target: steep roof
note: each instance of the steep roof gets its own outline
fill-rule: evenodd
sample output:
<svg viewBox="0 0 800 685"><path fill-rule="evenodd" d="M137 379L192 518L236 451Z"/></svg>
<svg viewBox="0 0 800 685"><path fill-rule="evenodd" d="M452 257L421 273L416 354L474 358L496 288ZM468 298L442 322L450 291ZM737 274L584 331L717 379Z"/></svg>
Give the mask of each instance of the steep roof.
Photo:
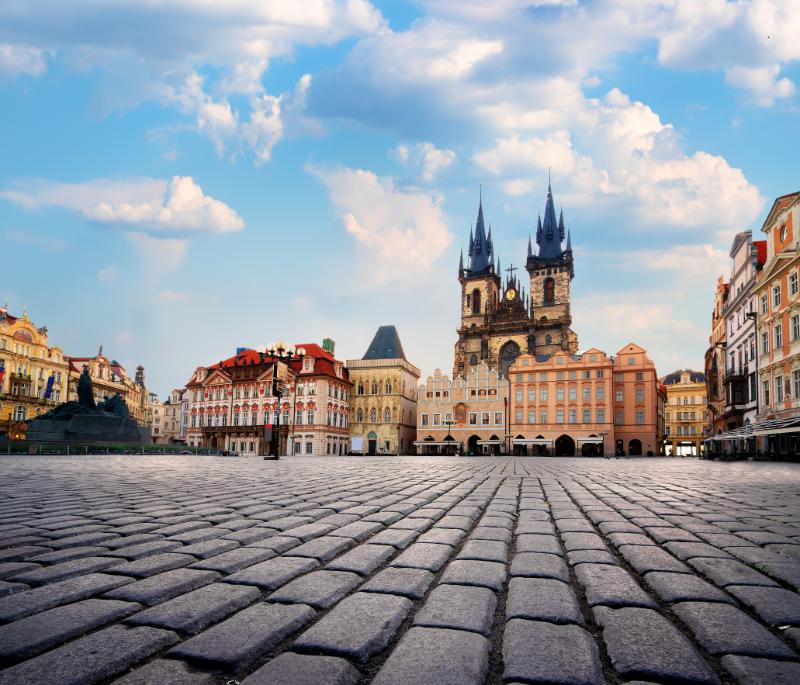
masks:
<svg viewBox="0 0 800 685"><path fill-rule="evenodd" d="M378 328L366 352L362 358L364 360L391 359L399 359L407 360L395 325L385 325Z"/></svg>

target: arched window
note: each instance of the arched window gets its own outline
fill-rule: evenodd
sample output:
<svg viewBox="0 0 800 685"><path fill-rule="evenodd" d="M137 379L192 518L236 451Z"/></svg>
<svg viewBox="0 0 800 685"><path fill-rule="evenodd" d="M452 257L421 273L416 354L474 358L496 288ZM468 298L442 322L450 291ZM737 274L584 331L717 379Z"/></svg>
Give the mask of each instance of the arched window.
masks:
<svg viewBox="0 0 800 685"><path fill-rule="evenodd" d="M370 422L374 424L377 420L377 413L375 408L370 409Z"/></svg>
<svg viewBox="0 0 800 685"><path fill-rule="evenodd" d="M384 422L386 423L390 423L391 421L391 412L389 408L387 407L384 411Z"/></svg>
<svg viewBox="0 0 800 685"><path fill-rule="evenodd" d="M374 395L378 394L378 386L376 381L372 381L371 386L371 394Z"/></svg>
<svg viewBox="0 0 800 685"><path fill-rule="evenodd" d="M392 384L389 380L385 384L385 392L387 395L392 393Z"/></svg>
<svg viewBox="0 0 800 685"><path fill-rule="evenodd" d="M546 278L544 282L544 305L553 305L555 302L555 283L553 278Z"/></svg>
<svg viewBox="0 0 800 685"><path fill-rule="evenodd" d="M548 335L547 333L545 341L547 345L553 344L552 343L552 337L549 333Z"/></svg>
<svg viewBox="0 0 800 685"><path fill-rule="evenodd" d="M481 314L481 291L477 288L473 290L472 297L472 314Z"/></svg>
<svg viewBox="0 0 800 685"><path fill-rule="evenodd" d="M470 365L473 366L477 366L478 364L478 359L477 354L472 354L470 358Z"/></svg>
<svg viewBox="0 0 800 685"><path fill-rule="evenodd" d="M356 415L356 421L360 423L362 423L364 419L364 414L362 409L358 408Z"/></svg>
<svg viewBox="0 0 800 685"><path fill-rule="evenodd" d="M364 393L364 386L363 382L359 382L358 387L357 394L359 395L363 395Z"/></svg>

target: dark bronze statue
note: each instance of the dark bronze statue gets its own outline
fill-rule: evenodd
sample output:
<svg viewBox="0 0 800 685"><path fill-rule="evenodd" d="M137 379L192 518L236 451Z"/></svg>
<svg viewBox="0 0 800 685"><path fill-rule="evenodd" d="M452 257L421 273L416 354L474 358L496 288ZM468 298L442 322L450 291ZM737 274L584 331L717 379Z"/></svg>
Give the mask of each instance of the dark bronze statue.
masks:
<svg viewBox="0 0 800 685"><path fill-rule="evenodd" d="M79 379L77 387L78 401L80 405L89 409L95 409L96 407L93 390L92 381L88 371L88 365L84 365L83 370Z"/></svg>

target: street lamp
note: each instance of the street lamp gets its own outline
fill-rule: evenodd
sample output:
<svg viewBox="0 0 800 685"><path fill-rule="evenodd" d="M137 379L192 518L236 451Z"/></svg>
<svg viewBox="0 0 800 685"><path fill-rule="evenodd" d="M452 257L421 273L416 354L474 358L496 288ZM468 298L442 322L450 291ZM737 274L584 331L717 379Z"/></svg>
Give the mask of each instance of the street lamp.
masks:
<svg viewBox="0 0 800 685"><path fill-rule="evenodd" d="M271 357L273 364L272 393L277 399L277 419L273 427L272 444L270 450L272 454L265 456L264 460L279 459L280 443L279 433L281 409L281 399L287 388L287 384L278 378L278 363L282 362L289 366L290 361L294 358L302 360L306 353L302 347L296 349L292 346L287 346L283 341L270 344L266 349L266 353ZM287 420L287 446L289 439L288 427L289 423Z"/></svg>
<svg viewBox="0 0 800 685"><path fill-rule="evenodd" d="M446 419L442 422L443 425L447 427L447 437L452 437L450 432L453 425L455 425L455 421Z"/></svg>

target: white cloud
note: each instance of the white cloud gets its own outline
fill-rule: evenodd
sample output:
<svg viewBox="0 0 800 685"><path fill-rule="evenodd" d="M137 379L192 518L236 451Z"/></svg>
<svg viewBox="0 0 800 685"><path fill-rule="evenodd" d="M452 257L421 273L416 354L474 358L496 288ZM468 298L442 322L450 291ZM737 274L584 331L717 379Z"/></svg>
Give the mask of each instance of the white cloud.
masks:
<svg viewBox="0 0 800 685"><path fill-rule="evenodd" d="M204 194L200 186L190 176L175 176L168 180L148 178L115 179L98 179L80 183L65 183L36 179L21 179L12 183L12 187L0 191L0 197L31 210L49 206L56 206L78 211L93 222L123 225L130 229L156 233L192 234L199 233L226 233L241 230L245 225L243 220L234 210L224 203Z"/></svg>
<svg viewBox="0 0 800 685"><path fill-rule="evenodd" d="M456 153L448 149L441 149L429 142L422 142L410 146L406 144L400 144L390 152L390 157L406 167L413 168L414 172L418 174L420 179L425 182L431 182L438 173L452 165L456 159Z"/></svg>
<svg viewBox="0 0 800 685"><path fill-rule="evenodd" d="M766 107L772 106L776 100L794 97L796 90L794 83L788 78L778 78L780 71L780 65L760 67L732 67L726 71L725 81L730 85L746 91L754 103L759 106Z"/></svg>
<svg viewBox="0 0 800 685"><path fill-rule="evenodd" d="M184 262L190 241L183 239L170 239L155 237L143 233L129 232L125 236L141 258L148 274L158 276L169 273L177 269Z"/></svg>
<svg viewBox="0 0 800 685"><path fill-rule="evenodd" d="M172 304L186 301L189 297L189 294L185 292L170 290L161 290L156 293L155 298L158 303L165 304Z"/></svg>
<svg viewBox="0 0 800 685"><path fill-rule="evenodd" d="M392 178L382 178L367 170L344 168L323 169L310 167L308 171L321 180L328 191L331 202L340 215L346 230L360 245L365 256L362 266L364 275L374 282L385 283L400 279L412 280L427 271L453 240L441 208L442 200L439 196L414 189L400 189Z"/></svg>
<svg viewBox="0 0 800 685"><path fill-rule="evenodd" d="M709 243L684 245L669 245L656 248L636 249L623 252L608 252L595 250L582 252L581 256L593 260L597 260L612 269L622 269L634 273L640 273L645 268L652 272L660 272L667 279L682 288L688 284L701 284L711 287L719 274L727 274L730 268L730 262L728 252Z"/></svg>
<svg viewBox="0 0 800 685"><path fill-rule="evenodd" d="M46 69L45 52L39 48L0 43L0 76L14 77L22 75L37 77L43 74Z"/></svg>
<svg viewBox="0 0 800 685"><path fill-rule="evenodd" d="M103 284L107 284L116 280L119 274L119 270L116 266L112 265L108 265L99 269L97 273L98 281Z"/></svg>

